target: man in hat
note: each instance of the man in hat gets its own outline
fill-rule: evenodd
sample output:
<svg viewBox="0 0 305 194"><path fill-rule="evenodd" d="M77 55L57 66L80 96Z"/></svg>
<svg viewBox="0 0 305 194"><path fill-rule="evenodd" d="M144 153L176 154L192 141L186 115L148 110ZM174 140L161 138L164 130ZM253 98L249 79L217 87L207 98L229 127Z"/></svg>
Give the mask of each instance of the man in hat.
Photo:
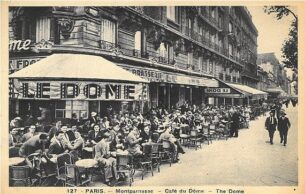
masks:
<svg viewBox="0 0 305 194"><path fill-rule="evenodd" d="M280 116L278 120L278 130L280 135L280 139L281 139L280 143L284 143L283 144L285 147L287 143L287 139L288 129L289 129L291 125L289 120L286 116L286 112L285 114L284 110L281 110L280 112Z"/></svg>
<svg viewBox="0 0 305 194"><path fill-rule="evenodd" d="M277 124L277 120L274 115L274 112L272 111L270 111L270 116L268 117L267 118L265 122L265 127L267 131L268 129L270 141L271 146L273 143L273 139L274 133L276 129Z"/></svg>
<svg viewBox="0 0 305 194"><path fill-rule="evenodd" d="M97 113L95 112L91 112L91 115L89 119L90 123L90 127L92 127L97 124L99 124L99 118L97 117Z"/></svg>

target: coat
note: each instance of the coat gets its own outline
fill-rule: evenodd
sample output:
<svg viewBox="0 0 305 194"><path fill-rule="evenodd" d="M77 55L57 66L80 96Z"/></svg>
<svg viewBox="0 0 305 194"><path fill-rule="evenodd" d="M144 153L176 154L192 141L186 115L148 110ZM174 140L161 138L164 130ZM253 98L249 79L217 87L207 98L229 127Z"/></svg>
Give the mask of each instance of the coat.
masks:
<svg viewBox="0 0 305 194"><path fill-rule="evenodd" d="M102 138L102 132L100 131L96 134L98 135L95 135L95 131L94 130L90 130L92 131L89 131L88 136L89 141L91 142L93 139L95 142L99 142Z"/></svg>
<svg viewBox="0 0 305 194"><path fill-rule="evenodd" d="M63 146L64 145L59 144L61 143L59 142L55 140L56 141L53 141L50 145L48 150L48 154L55 154L57 155L63 153L65 150Z"/></svg>
<svg viewBox="0 0 305 194"><path fill-rule="evenodd" d="M288 131L288 129L289 129L291 125L289 119L286 117L280 117L278 120L278 130L281 131Z"/></svg>
<svg viewBox="0 0 305 194"><path fill-rule="evenodd" d="M265 122L265 127L268 131L272 130L270 131L275 131L276 129L277 124L277 120L276 117L273 117L274 121L273 125L271 122L271 117L267 117L266 121Z"/></svg>
<svg viewBox="0 0 305 194"><path fill-rule="evenodd" d="M103 140L99 141L95 146L94 152L95 150L95 160L100 160L98 159L106 158L106 159L110 157L110 150L109 145L105 140L104 138Z"/></svg>

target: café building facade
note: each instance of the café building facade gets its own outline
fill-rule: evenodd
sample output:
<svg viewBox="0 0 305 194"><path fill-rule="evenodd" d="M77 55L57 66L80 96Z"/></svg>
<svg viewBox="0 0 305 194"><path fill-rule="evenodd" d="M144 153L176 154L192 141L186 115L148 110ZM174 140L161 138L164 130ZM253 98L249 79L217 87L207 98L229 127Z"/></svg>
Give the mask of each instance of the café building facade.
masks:
<svg viewBox="0 0 305 194"><path fill-rule="evenodd" d="M36 113L38 104L49 104L54 119L71 117L72 113L85 117L92 111L98 112L100 116L104 115L110 105L117 111L134 110L145 111L152 107L162 106L168 108L181 105L185 102L199 105L203 103L210 104L244 103L245 96L253 96L239 88L242 81L241 73L245 64L255 57L257 32L245 7L215 7L211 6L189 7L160 6L152 7L65 7L11 7L9 27L10 39L10 115L17 114L23 115L30 111ZM110 77L105 76L114 69Z"/></svg>

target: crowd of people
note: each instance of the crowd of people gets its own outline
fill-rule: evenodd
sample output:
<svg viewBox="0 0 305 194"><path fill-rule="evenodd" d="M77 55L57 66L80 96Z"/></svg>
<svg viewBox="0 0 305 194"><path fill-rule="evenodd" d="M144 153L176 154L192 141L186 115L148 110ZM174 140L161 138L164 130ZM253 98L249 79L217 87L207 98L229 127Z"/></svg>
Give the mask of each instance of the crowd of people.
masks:
<svg viewBox="0 0 305 194"><path fill-rule="evenodd" d="M10 148L18 148L18 156L25 158L25 162L20 165L27 165L34 168L28 158L32 154L37 152L44 153L47 163L55 162L50 158L63 153L70 153L74 162L83 158L92 158L96 160L99 166L105 167L105 183L111 185L119 179L124 179L125 175L116 172L116 154L127 154L131 155L136 159L140 159L144 157L143 148L146 144L168 142L172 153L172 162L179 162L179 155L185 153L185 148L182 144L181 139L193 129L203 140L207 138L210 131L205 131L206 127L212 125L222 134L227 133L228 137L237 138L239 129L249 127L249 121L270 110L274 114L282 115L281 110L282 104L286 104L286 101L268 103L264 102L253 106L222 106L204 105L198 106L185 103L181 106L177 108L173 108L169 110L161 107L153 108L144 115L138 112L128 112L117 114L112 112L107 116L100 118L96 112L91 112L90 117L85 120L79 120L74 113L69 122L65 123L58 121L55 123L50 123L50 112L45 108L41 108L41 116L36 119L29 117L25 122L17 115L10 123L9 144ZM286 146L287 134L283 134L283 141ZM87 148L93 148L93 157L90 153ZM272 143L273 134L270 131L270 142ZM270 123L275 124L271 117ZM269 124L265 124L269 131ZM186 127L187 131L181 130Z"/></svg>

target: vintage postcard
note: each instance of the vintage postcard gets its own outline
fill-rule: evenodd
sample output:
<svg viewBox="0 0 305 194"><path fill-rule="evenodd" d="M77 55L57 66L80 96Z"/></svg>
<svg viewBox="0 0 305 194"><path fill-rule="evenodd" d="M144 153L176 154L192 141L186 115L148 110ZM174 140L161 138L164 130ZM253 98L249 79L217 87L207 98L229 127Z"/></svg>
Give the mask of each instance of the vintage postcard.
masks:
<svg viewBox="0 0 305 194"><path fill-rule="evenodd" d="M299 1L266 2L260 1L229 2L225 1L170 1L166 2L142 1L74 1L33 2L21 1L1 1L1 8L1 152L1 192L5 194L14 193L100 194L105 193L169 193L173 194L194 193L228 194L251 193L304 193L304 135L302 115L304 95L303 73L304 56L300 48L304 48L304 14L305 2Z"/></svg>

